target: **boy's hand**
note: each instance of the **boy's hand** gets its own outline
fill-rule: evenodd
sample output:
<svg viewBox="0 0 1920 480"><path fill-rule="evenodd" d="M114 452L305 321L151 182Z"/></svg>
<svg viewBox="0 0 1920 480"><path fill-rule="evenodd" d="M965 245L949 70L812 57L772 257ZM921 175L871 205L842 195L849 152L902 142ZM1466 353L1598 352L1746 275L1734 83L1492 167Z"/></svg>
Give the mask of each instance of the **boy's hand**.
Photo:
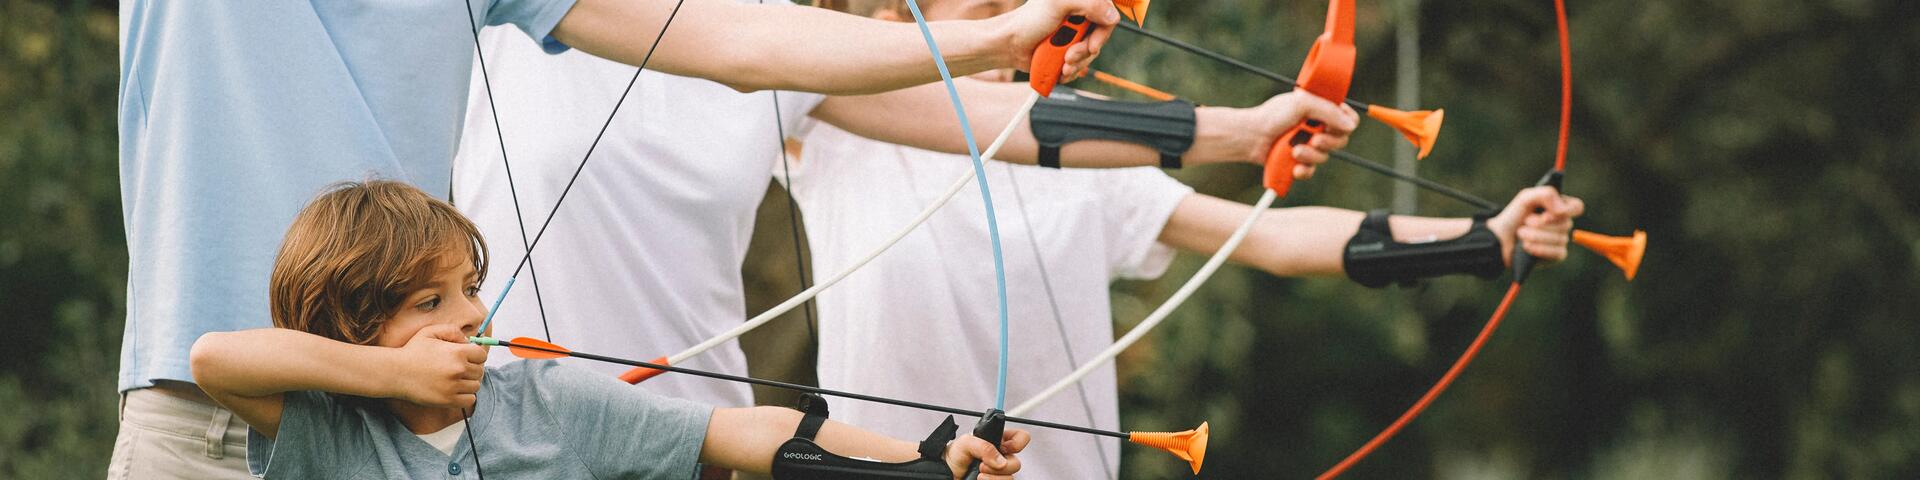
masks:
<svg viewBox="0 0 1920 480"><path fill-rule="evenodd" d="M1036 47L1053 35L1068 16L1082 15L1094 24L1086 39L1070 48L1065 55L1060 82L1065 83L1085 74L1089 66L1109 38L1115 25L1123 17L1109 0L1038 0L1027 2L1009 14L1003 15L1005 32L1000 38L1006 38L1014 63L1006 66L1024 70L1029 68Z"/></svg>
<svg viewBox="0 0 1920 480"><path fill-rule="evenodd" d="M1567 247L1574 219L1584 214L1584 203L1576 197L1560 195L1557 189L1541 186L1520 191L1501 213L1487 221L1487 227L1499 237L1502 243L1503 257L1511 261L1514 242L1517 237L1528 253L1544 262L1559 262L1567 256Z"/></svg>
<svg viewBox="0 0 1920 480"><path fill-rule="evenodd" d="M1030 441L1030 436L1026 431L1019 429L1007 429L1003 436L1000 447L997 452L990 442L968 435L959 437L947 449L945 459L957 478L965 472L974 461L979 460L981 464L981 479L1010 479L1020 470L1020 463L1015 455L1024 449Z"/></svg>
<svg viewBox="0 0 1920 480"><path fill-rule="evenodd" d="M1303 121L1313 120L1326 124L1324 133L1313 135L1309 142L1292 147L1294 157L1298 163L1293 174L1298 181L1311 178L1316 166L1327 161L1331 153L1347 146L1350 134L1358 127L1359 115L1351 106L1328 101L1308 93L1294 91L1272 97L1261 105L1249 110L1256 116L1256 124L1260 140L1251 146L1245 161L1256 164L1264 164L1270 147L1287 131Z"/></svg>
<svg viewBox="0 0 1920 480"><path fill-rule="evenodd" d="M476 400L488 354L487 348L467 342L467 337L458 327L450 325L431 325L416 332L404 346L397 348L392 380L394 384L393 397L424 406L435 407L472 408Z"/></svg>

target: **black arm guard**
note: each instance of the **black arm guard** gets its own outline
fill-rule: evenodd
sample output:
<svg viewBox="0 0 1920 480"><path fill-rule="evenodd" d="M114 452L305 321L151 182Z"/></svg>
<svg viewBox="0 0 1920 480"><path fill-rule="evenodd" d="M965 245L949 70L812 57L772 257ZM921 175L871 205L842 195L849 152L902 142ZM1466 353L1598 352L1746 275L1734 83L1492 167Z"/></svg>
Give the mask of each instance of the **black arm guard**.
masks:
<svg viewBox="0 0 1920 480"><path fill-rule="evenodd" d="M1030 112L1030 126L1032 134L1039 145L1038 164L1043 167L1060 168L1060 147L1072 142L1090 139L1114 140L1147 146L1158 151L1162 168L1180 168L1181 157L1194 142L1196 119L1194 105L1183 100L1150 103L1111 101L1080 97L1064 89L1051 97L1040 99Z"/></svg>
<svg viewBox="0 0 1920 480"><path fill-rule="evenodd" d="M1399 243L1394 240L1389 226L1387 210L1371 211L1346 247L1343 257L1344 268L1351 279L1364 286L1378 288L1391 283L1408 283L1425 278L1457 273L1468 273L1487 279L1497 278L1505 269L1499 238L1486 227L1486 216L1475 216L1472 226L1466 234L1454 239L1419 243Z"/></svg>
<svg viewBox="0 0 1920 480"><path fill-rule="evenodd" d="M920 458L909 462L891 463L851 458L831 453L812 440L828 416L825 400L814 393L801 397L800 409L806 414L796 431L796 436L783 443L776 453L772 465L771 477L782 480L875 479L905 479L952 480L953 472L944 460L944 453L948 443L955 438L958 427L950 416L919 447Z"/></svg>

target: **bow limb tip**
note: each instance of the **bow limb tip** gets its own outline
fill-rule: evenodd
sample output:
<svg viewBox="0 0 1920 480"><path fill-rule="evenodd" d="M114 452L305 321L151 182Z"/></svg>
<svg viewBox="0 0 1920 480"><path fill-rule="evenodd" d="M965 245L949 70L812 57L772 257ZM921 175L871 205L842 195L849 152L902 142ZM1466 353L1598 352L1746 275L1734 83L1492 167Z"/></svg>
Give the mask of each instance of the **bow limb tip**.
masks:
<svg viewBox="0 0 1920 480"><path fill-rule="evenodd" d="M1168 452L1189 463L1193 473L1197 475L1201 470L1209 439L1209 424L1205 422L1195 429L1181 432L1131 432L1128 437L1131 442L1156 448Z"/></svg>

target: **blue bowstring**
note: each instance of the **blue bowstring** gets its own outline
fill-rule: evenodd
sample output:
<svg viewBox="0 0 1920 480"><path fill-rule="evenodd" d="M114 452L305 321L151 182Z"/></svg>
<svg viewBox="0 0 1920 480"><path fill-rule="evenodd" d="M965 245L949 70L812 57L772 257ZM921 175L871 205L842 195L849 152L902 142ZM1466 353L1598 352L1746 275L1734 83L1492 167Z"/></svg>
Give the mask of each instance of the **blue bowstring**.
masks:
<svg viewBox="0 0 1920 480"><path fill-rule="evenodd" d="M929 48L953 105L961 127L971 159L976 181L983 199L992 248L999 308L1000 346L997 377L995 408L1001 410L1005 409L1006 383L1008 368L1008 300L1006 276L995 210L979 150L972 133L969 120L959 96L952 77L921 11L914 0L905 0Z"/></svg>
<svg viewBox="0 0 1920 480"><path fill-rule="evenodd" d="M489 311L483 323L477 331L475 336L488 336L487 329L494 317L499 312L500 307L517 278L517 276L513 276L508 279L499 295Z"/></svg>

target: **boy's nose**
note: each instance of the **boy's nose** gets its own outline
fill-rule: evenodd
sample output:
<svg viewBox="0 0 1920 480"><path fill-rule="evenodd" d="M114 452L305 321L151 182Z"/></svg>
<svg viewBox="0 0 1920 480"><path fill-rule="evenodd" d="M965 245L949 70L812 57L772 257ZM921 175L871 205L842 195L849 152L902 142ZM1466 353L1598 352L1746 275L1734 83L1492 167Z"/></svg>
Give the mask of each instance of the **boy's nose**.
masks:
<svg viewBox="0 0 1920 480"><path fill-rule="evenodd" d="M467 302L470 307L467 312L463 312L462 319L462 329L478 336L485 336L488 332L477 331L483 324L488 314L488 310L484 304L478 299L474 299Z"/></svg>

